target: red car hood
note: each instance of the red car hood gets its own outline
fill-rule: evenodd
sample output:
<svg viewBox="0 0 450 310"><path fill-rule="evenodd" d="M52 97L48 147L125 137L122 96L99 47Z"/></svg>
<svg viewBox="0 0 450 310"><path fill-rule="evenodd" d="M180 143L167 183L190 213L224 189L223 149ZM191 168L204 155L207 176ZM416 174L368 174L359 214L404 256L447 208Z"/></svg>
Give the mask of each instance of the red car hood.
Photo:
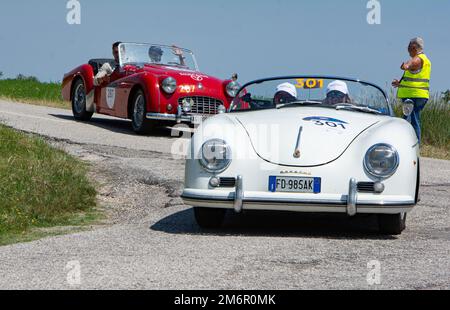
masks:
<svg viewBox="0 0 450 310"><path fill-rule="evenodd" d="M142 70L153 74L162 75L167 75L173 77L177 79L177 81L183 82L200 83L198 82L205 83L218 83L222 84L223 80L219 79L203 73L196 71L169 66L159 65L146 65Z"/></svg>

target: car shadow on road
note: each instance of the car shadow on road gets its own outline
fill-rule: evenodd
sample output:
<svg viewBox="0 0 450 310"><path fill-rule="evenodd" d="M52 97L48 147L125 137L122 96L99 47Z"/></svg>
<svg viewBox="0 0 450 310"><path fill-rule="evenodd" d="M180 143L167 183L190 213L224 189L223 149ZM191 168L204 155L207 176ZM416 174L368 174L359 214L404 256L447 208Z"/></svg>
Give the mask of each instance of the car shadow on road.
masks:
<svg viewBox="0 0 450 310"><path fill-rule="evenodd" d="M230 211L227 214L225 222L222 228L210 230L201 229L196 223L192 209L181 211L162 219L150 227L151 230L174 234L206 235L221 236L243 236L266 237L296 237L315 238L361 240L396 240L397 238L393 236L379 235L376 216L370 215L361 215L350 218L346 215L334 214L314 214L287 212L261 211L246 211L241 214L236 214Z"/></svg>
<svg viewBox="0 0 450 310"><path fill-rule="evenodd" d="M95 116L89 121L83 122L75 120L72 116L68 115L56 114L49 114L50 116L61 119L66 120L82 123L111 131L117 133L125 134L133 136L138 136L132 129L130 120L120 119L115 119L96 117ZM162 126L154 129L149 133L145 136L157 137L174 138L178 138L178 136L172 136L171 129L166 126Z"/></svg>

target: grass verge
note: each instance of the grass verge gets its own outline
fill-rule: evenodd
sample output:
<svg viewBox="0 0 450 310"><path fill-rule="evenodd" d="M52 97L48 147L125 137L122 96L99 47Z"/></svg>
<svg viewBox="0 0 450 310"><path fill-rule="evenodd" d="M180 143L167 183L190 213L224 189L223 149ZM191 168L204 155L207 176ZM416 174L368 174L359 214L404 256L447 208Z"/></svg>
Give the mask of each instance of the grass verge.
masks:
<svg viewBox="0 0 450 310"><path fill-rule="evenodd" d="M20 78L0 80L0 98L13 101L20 101L20 102L53 107L69 109L71 108L70 102L64 101L61 96L61 85L58 83L45 83L39 82L35 77L24 77L18 76Z"/></svg>
<svg viewBox="0 0 450 310"><path fill-rule="evenodd" d="M428 103L425 108L421 113L422 141L421 152L421 156L441 159L450 160L450 104L444 102L435 96ZM396 116L402 117L402 109L400 104L397 104L394 108Z"/></svg>
<svg viewBox="0 0 450 310"><path fill-rule="evenodd" d="M87 178L87 165L79 160L59 150L50 147L43 139L29 136L0 125L0 246L14 242L32 240L43 236L64 233L65 229L51 228L70 226L74 229L82 229L81 226L91 223L99 216L96 210L96 191Z"/></svg>

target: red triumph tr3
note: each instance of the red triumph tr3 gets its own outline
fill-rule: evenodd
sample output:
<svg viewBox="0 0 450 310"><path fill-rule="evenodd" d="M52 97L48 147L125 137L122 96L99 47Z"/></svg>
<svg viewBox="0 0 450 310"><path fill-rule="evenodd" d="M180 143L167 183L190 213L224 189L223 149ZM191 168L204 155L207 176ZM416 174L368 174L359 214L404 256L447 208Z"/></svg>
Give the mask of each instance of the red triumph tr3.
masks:
<svg viewBox="0 0 450 310"><path fill-rule="evenodd" d="M195 124L200 122L208 116L224 112L228 109L240 86L234 79L222 80L199 72L195 57L191 51L173 46L151 44L121 43L118 47L118 61L111 59L93 59L64 75L62 86L62 95L64 100L71 101L73 114L76 120L89 121L94 112L132 120L132 126L134 131L141 134L147 132L152 128L163 123L169 124L182 123Z"/></svg>

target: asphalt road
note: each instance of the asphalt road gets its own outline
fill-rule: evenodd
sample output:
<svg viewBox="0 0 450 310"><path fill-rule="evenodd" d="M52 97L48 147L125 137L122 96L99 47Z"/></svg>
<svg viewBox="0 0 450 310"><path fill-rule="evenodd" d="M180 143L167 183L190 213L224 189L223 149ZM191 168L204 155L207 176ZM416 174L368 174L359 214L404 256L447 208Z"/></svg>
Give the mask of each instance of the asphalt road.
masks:
<svg viewBox="0 0 450 310"><path fill-rule="evenodd" d="M0 247L0 289L401 289L450 289L450 177L450 161L423 159L422 202L409 216L407 229L401 237L389 237L377 235L374 217L348 218L344 216L327 216L270 212L228 216L224 228L216 231L202 231L196 225L190 208L183 205L179 197L182 187L184 169L182 160L175 158L170 154L173 144L178 142L166 128L146 137L136 136L131 131L127 121L96 115L90 123L81 123L73 121L70 111L0 101L0 122L21 130L42 135L52 144L92 163L91 177L99 183L99 200L108 215L108 222L88 231L47 238L33 242ZM370 261L378 261L380 265L380 284L368 285L367 276L375 267L367 268Z"/></svg>

